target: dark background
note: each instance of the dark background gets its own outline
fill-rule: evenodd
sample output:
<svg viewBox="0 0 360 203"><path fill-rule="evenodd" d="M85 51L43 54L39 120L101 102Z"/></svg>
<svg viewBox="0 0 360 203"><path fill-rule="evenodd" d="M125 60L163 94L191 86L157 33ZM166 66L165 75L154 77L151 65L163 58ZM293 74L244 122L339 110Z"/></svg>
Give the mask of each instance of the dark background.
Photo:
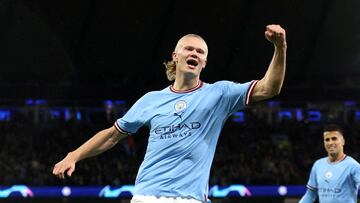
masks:
<svg viewBox="0 0 360 203"><path fill-rule="evenodd" d="M97 1L93 0L59 1L35 0L0 0L0 99L5 102L33 98L65 101L115 99L125 99L133 101L148 91L161 89L170 84L166 79L163 61L171 59L171 53L178 39L186 33L196 33L204 37L209 47L208 64L201 77L203 81L212 82L225 79L243 82L253 79L259 79L263 76L272 57L273 47L264 37L265 26L270 23L279 24L286 29L288 45L287 73L282 94L277 98L284 100L324 100L359 99L360 75L360 15L357 14L360 7L360 0L337 1L333 0L284 0L274 1L234 0L212 1L144 1L115 0Z"/></svg>
<svg viewBox="0 0 360 203"><path fill-rule="evenodd" d="M45 99L52 103L66 105L70 103L82 104L86 101L102 101L106 99L126 100L129 105L148 91L163 89L171 83L166 79L163 61L169 59L179 37L189 33L199 34L207 41L209 48L208 64L202 73L202 80L209 83L221 80L231 80L242 82L262 78L272 57L273 47L264 37L265 26L272 23L279 24L286 29L288 46L287 69L283 90L275 99L283 101L305 101L360 100L360 5L360 0L225 0L220 1L124 0L63 0L59 1L39 0L0 0L0 106L23 104L26 99ZM37 110L31 110L29 118L21 116L1 125L0 156L4 156L1 169L7 176L1 176L3 183L11 182L39 185L59 184L58 180L51 176L51 167L69 151L80 145L99 129L108 126L98 121L108 122L100 116L94 121L98 126L79 125L53 120L50 127L41 122L35 123L31 113ZM282 167L284 171L291 171L287 165L297 157L305 163L294 161L301 164L294 173L300 171L298 179L289 176L291 181L305 185L312 162L324 154L321 141L321 123L312 124L305 120L297 125L291 123L265 128L250 118L249 131L242 129L241 125L226 129L234 129L239 136L230 136L236 133L225 133L219 146L219 158L215 157L214 170L220 172L211 177L222 177L234 168L246 165L233 158L233 165L227 163L227 143L234 143L232 150L242 150L253 158L249 168L250 172L257 170L265 154L275 158L274 164L284 160L286 150L279 150L270 140L272 134L286 133L293 147ZM103 175L101 184L123 174L134 178L138 165L132 164L135 169L120 173L125 170L116 170L102 163L112 164L125 159L114 159L113 152L124 152L123 148L119 147L96 160L80 163L76 176L96 178L93 174ZM347 123L355 130L349 130L349 145L345 148L358 160L360 156L358 151L360 123ZM280 170L279 175L264 171L265 177L282 178L286 173ZM144 152L144 135L141 141L137 140L138 150ZM270 184L288 183L282 180L278 182L267 179ZM265 179L255 179L255 183L265 183ZM22 170L25 175L18 182L19 175ZM244 143L233 139L245 139ZM110 170L116 175L103 172ZM139 161L143 158L138 152ZM238 143L245 147L240 149Z"/></svg>

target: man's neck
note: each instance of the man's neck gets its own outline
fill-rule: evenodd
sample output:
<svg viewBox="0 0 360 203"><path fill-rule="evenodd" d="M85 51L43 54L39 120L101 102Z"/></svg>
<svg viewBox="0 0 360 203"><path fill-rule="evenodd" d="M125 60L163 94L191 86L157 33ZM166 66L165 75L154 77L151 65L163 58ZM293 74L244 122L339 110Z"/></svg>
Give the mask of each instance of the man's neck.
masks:
<svg viewBox="0 0 360 203"><path fill-rule="evenodd" d="M174 89L180 91L184 91L189 90L196 87L200 82L199 78L188 79L180 78L176 78L175 83L174 81L173 87Z"/></svg>
<svg viewBox="0 0 360 203"><path fill-rule="evenodd" d="M341 153L335 154L329 154L328 158L330 163L338 162L344 159L345 155L342 151Z"/></svg>

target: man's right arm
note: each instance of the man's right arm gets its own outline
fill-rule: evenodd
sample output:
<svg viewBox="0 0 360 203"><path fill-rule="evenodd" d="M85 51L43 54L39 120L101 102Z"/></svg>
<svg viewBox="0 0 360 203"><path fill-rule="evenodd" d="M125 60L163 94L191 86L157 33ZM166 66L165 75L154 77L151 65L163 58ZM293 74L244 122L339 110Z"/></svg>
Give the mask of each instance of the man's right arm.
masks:
<svg viewBox="0 0 360 203"><path fill-rule="evenodd" d="M128 135L120 132L113 126L103 130L97 133L91 138L78 148L72 152L68 153L66 157L55 165L53 170L53 174L58 177L63 179L65 176L65 171L69 177L75 171L75 164L79 161L84 159L90 157L97 155L111 148L118 143L118 141L122 139Z"/></svg>

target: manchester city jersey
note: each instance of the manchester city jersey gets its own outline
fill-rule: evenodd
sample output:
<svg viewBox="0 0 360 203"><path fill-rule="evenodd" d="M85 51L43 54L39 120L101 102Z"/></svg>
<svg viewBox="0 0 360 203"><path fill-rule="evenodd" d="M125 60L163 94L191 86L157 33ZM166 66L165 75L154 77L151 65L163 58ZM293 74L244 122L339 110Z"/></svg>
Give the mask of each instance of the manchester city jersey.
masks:
<svg viewBox="0 0 360 203"><path fill-rule="evenodd" d="M317 191L320 203L357 203L357 197L358 189L360 182L360 166L358 162L352 158L347 155L342 161L334 163L329 162L327 157L320 159L314 163L311 171L309 180L307 186L309 190Z"/></svg>
<svg viewBox="0 0 360 203"><path fill-rule="evenodd" d="M139 169L135 184L134 195L142 195L190 197L203 201L207 198L208 188L208 182L211 166L220 132L227 118L233 113L243 108L247 105L256 81L249 82L241 84L228 81L220 81L213 84L200 82L197 87L190 90L181 92L174 90L171 86L159 91L149 92L137 101L124 116L115 122L115 126L118 130L132 134L144 125L150 128L147 150L143 161Z"/></svg>

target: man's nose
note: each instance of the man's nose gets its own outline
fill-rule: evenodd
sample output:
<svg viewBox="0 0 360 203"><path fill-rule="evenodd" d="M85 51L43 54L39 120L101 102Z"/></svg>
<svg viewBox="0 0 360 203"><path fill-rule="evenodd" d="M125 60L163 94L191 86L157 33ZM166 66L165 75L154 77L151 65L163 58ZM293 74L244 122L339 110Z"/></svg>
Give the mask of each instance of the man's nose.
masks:
<svg viewBox="0 0 360 203"><path fill-rule="evenodd" d="M198 54L196 50L193 50L190 55L191 57L198 58L198 55L196 54Z"/></svg>

